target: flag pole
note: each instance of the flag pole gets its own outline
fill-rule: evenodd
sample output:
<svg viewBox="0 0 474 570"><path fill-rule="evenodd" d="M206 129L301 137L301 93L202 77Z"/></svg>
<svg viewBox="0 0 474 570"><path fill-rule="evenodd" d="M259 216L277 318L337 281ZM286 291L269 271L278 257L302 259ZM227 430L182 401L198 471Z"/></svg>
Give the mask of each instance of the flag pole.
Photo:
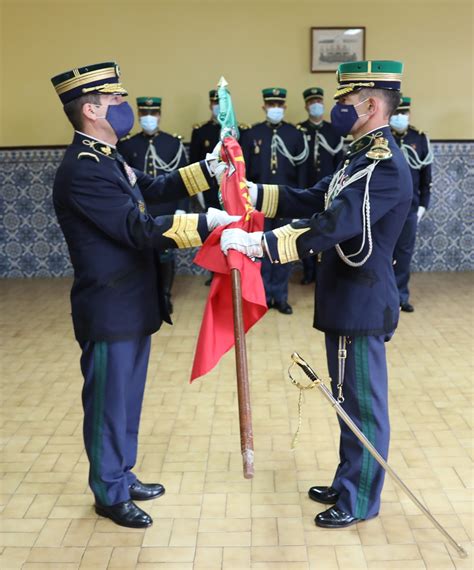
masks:
<svg viewBox="0 0 474 570"><path fill-rule="evenodd" d="M244 322L243 318L241 276L239 269L232 268L231 276L234 329L236 370L239 414L240 437L243 466L243 474L245 479L252 479L254 475L254 459L253 434L248 367ZM220 109L219 120L221 127L221 139L225 153L225 144L224 139L228 136L238 137L238 129L229 92L226 88L228 84L222 76L218 84L218 92Z"/></svg>

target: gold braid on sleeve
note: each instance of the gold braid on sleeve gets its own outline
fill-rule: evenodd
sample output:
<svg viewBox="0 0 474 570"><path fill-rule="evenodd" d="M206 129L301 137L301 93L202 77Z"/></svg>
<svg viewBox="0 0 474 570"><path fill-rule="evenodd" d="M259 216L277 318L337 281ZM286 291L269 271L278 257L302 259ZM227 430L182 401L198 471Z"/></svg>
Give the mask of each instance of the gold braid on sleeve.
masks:
<svg viewBox="0 0 474 570"><path fill-rule="evenodd" d="M188 166L178 169L178 171L189 195L192 196L198 193L209 189L210 187L202 169L200 163L195 163Z"/></svg>
<svg viewBox="0 0 474 570"><path fill-rule="evenodd" d="M202 242L198 229L199 218L199 214L189 214L185 215L173 215L173 223L170 229L163 233L163 236L174 241L179 249L201 246Z"/></svg>
<svg viewBox="0 0 474 570"><path fill-rule="evenodd" d="M310 230L310 228L295 229L289 224L276 229L272 231L277 239L277 249L280 263L288 263L299 259L296 243L297 239L303 234Z"/></svg>
<svg viewBox="0 0 474 570"><path fill-rule="evenodd" d="M261 210L267 218L274 218L276 215L278 206L279 194L278 185L267 184L263 184L263 194L262 205Z"/></svg>

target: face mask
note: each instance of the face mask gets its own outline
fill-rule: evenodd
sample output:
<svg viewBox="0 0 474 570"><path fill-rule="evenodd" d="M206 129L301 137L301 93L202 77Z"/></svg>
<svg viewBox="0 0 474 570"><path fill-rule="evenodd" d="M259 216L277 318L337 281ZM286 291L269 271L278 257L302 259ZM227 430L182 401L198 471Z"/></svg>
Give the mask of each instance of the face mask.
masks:
<svg viewBox="0 0 474 570"><path fill-rule="evenodd" d="M319 117L323 115L324 113L324 105L318 102L314 103L310 104L308 108L309 115L312 117Z"/></svg>
<svg viewBox="0 0 474 570"><path fill-rule="evenodd" d="M127 102L123 102L117 105L109 105L105 116L97 118L104 118L108 121L119 140L129 133L133 126L134 122L134 117L133 110Z"/></svg>
<svg viewBox="0 0 474 570"><path fill-rule="evenodd" d="M282 121L284 116L284 109L281 107L269 107L271 108L267 108L266 113L267 119L272 123L276 124Z"/></svg>
<svg viewBox="0 0 474 570"><path fill-rule="evenodd" d="M398 115L393 115L390 119L390 126L394 129L398 131L404 131L408 128L409 120L409 116L405 114L396 114Z"/></svg>
<svg viewBox="0 0 474 570"><path fill-rule="evenodd" d="M214 104L213 106L212 104L212 113L215 118L217 118L219 114L220 110L220 106L218 104Z"/></svg>
<svg viewBox="0 0 474 570"><path fill-rule="evenodd" d="M347 136L358 119L360 117L367 115L367 113L360 115L357 114L356 107L368 100L366 99L355 105L350 105L339 103L335 104L331 111L331 123L334 129L339 136L343 137Z"/></svg>
<svg viewBox="0 0 474 570"><path fill-rule="evenodd" d="M140 125L145 132L149 134L153 133L157 128L159 123L159 120L157 116L150 115L140 116Z"/></svg>

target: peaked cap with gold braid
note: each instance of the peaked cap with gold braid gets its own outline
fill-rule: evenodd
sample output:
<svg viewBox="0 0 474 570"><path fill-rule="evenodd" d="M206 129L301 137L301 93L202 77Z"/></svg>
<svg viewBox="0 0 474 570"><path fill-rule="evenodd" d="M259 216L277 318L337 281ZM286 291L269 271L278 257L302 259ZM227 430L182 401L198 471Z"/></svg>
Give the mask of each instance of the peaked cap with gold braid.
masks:
<svg viewBox="0 0 474 570"><path fill-rule="evenodd" d="M400 91L403 68L403 63L397 61L379 60L369 60L344 63L340 64L337 71L337 79L339 84L334 97L336 99L362 88L370 88Z"/></svg>

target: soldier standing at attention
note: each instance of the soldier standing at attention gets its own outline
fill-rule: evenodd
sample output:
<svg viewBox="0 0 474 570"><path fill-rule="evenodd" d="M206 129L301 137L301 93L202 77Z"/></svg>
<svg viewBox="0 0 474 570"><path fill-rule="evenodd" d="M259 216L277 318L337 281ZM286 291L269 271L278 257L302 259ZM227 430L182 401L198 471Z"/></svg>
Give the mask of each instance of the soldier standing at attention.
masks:
<svg viewBox="0 0 474 570"><path fill-rule="evenodd" d="M415 245L417 227L429 205L432 182L432 168L433 156L429 139L427 135L409 124L410 116L411 98L402 96L400 104L390 119L390 125L396 142L400 147L409 165L413 181L413 198L410 212L395 247L394 256L395 263L394 267L400 299L401 310L405 312L414 312L414 307L409 301L409 293L408 284L410 276L410 265Z"/></svg>
<svg viewBox="0 0 474 570"><path fill-rule="evenodd" d="M234 220L224 212L212 209L205 215L170 215L153 218L148 212L149 205L185 197L209 189L222 173L222 164L217 161L217 149L204 161L155 178L129 166L116 150L116 142L130 131L134 121L133 110L123 99L127 93L119 79L119 68L115 62L105 62L71 70L53 77L51 81L75 130L73 141L67 149L54 181L53 200L57 218L66 240L74 271L71 301L74 332L82 351L81 366L84 382L82 396L84 415L83 436L90 467L89 483L95 498L95 512L123 526L139 528L152 525L152 518L137 506L134 501L154 499L165 493L162 484L143 484L132 471L136 463L139 423L150 349L151 335L159 329L163 321L170 322L160 283L160 277L154 254L155 250L200 246L213 228Z"/></svg>
<svg viewBox="0 0 474 570"><path fill-rule="evenodd" d="M160 129L162 99L158 97L137 97L137 104L139 120L142 131L133 136L128 136L117 143L117 149L129 165L154 177L172 172L187 165L186 153L180 137L165 132ZM171 293L175 272L175 260L174 249L170 248L159 253L159 266L167 310L171 314L173 310L171 299ZM185 214L188 209L188 198L183 198L149 206L149 213L154 217L162 215Z"/></svg>
<svg viewBox="0 0 474 570"><path fill-rule="evenodd" d="M219 113L219 107L217 90L209 90L209 106L211 113L211 118L206 122L195 124L192 132L189 153L191 163L203 160L208 152L213 149L220 139L220 133L221 127L217 120ZM221 208L218 196L218 189L212 189L202 196L206 208L212 207L217 208Z"/></svg>
<svg viewBox="0 0 474 570"><path fill-rule="evenodd" d="M270 87L262 90L264 104L262 108L266 116L266 120L253 126L242 135L241 142L245 160L247 178L255 182L264 182L272 188L277 188L277 185L304 186L306 178L305 162L308 157L308 145L301 129L283 120L286 108L287 89ZM274 265L265 257L262 262L262 275L264 283L268 307L277 309L281 314L292 314L292 308L288 302L288 283L291 270L291 264ZM265 230L269 231L286 224L289 220L282 217L266 220Z"/></svg>
<svg viewBox="0 0 474 570"><path fill-rule="evenodd" d="M307 139L309 147L309 156L306 162L307 178L305 185L309 187L314 185L325 177L334 173L343 156L343 147L344 139L336 133L329 122L323 120L324 110L324 90L320 87L310 87L303 92L305 107L308 114L308 119L298 124ZM306 285L315 281L316 263L316 256L303 258L303 277L301 284Z"/></svg>
<svg viewBox="0 0 474 570"><path fill-rule="evenodd" d="M282 185L248 184L252 202L268 217L284 216L298 219L272 231L248 233L238 229L224 230L221 240L222 250L235 249L253 257L267 257L272 264L283 265L322 251L322 259L318 266L314 326L325 333L326 352L333 393L347 413L384 458L388 455L390 434L385 344L393 334L399 319L399 297L392 265L393 251L409 211L413 195L411 174L406 161L391 132L388 121L399 104L402 64L395 61L360 61L341 64L337 74L339 85L335 95L337 102L331 111L331 123L340 137L352 134L354 139L339 170L306 190ZM315 516L315 525L327 528L342 528L378 515L385 473L346 425L340 420L339 464L331 485L310 487L308 495L312 500L333 506Z"/></svg>

